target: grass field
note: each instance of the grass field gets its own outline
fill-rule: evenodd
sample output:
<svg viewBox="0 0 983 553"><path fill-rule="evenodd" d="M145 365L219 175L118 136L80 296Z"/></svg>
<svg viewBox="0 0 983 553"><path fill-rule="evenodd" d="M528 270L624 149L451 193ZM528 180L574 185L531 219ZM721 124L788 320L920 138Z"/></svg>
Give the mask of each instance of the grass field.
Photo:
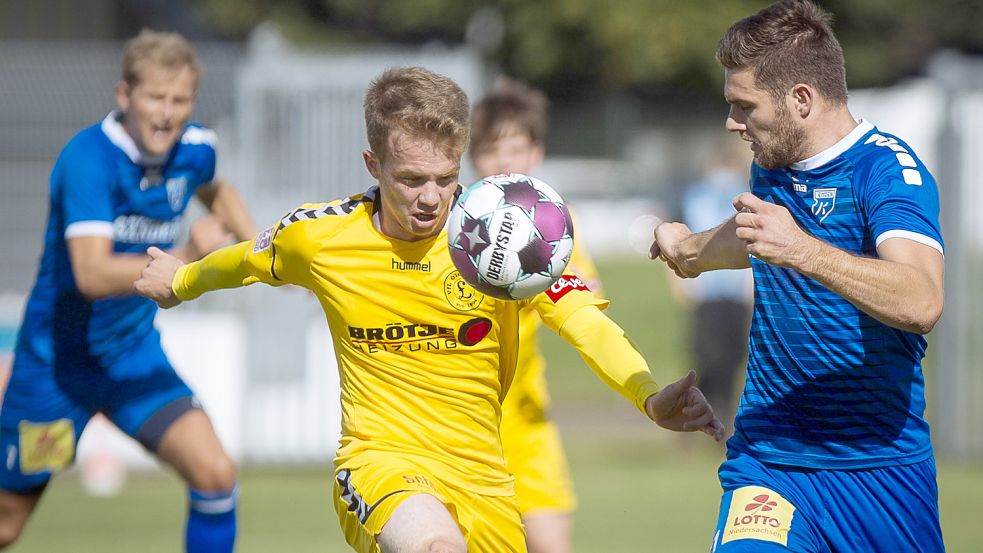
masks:
<svg viewBox="0 0 983 553"><path fill-rule="evenodd" d="M546 336L544 342L551 358L550 381L555 404L555 414L565 438L580 502L575 531L575 546L578 553L707 551L720 492L714 471L723 454L702 435L673 436L650 425L621 398L605 388L560 340ZM112 498L86 497L74 472L55 479L21 542L10 550L16 553L91 552L108 553L169 553L181 550L181 528L185 501L184 492L176 479L165 473L131 475L123 494ZM322 467L244 468L241 481L239 553L308 552L346 552L330 502L330 463L327 459ZM612 260L600 266L612 303L609 314L621 323L652 364L657 378L664 383L685 371L685 315L666 298L664 275L652 265ZM983 461L967 465L941 459L939 475L943 529L950 552L971 552L983 549L983 528L978 519L983 510Z"/></svg>

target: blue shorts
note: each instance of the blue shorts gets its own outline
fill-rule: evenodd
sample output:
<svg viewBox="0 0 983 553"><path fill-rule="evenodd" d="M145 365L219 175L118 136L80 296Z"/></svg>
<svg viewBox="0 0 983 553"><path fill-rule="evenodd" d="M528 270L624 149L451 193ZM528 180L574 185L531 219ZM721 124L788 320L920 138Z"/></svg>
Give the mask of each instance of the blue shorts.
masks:
<svg viewBox="0 0 983 553"><path fill-rule="evenodd" d="M116 358L110 366L102 366L94 357L85 355L55 356L54 363L46 363L31 355L15 355L9 382L0 407L0 489L16 493L35 493L44 487L53 474L67 468L74 460L77 441L93 414L101 412L125 433L136 439L154 453L165 430L188 410L199 408L190 389L176 373L161 349L158 333L152 332L135 347Z"/></svg>
<svg viewBox="0 0 983 553"><path fill-rule="evenodd" d="M718 472L724 492L713 538L711 553L755 552L759 553L792 551L814 553L880 552L887 553L908 552L935 553L944 551L938 508L938 493L934 458L908 465L859 470L819 470L763 464L745 453L738 453L722 464Z"/></svg>

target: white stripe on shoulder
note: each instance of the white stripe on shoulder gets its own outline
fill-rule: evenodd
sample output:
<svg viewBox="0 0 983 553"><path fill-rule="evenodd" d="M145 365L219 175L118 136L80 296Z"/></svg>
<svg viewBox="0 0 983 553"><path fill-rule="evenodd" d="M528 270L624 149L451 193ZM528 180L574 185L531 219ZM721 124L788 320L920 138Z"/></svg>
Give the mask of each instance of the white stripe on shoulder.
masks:
<svg viewBox="0 0 983 553"><path fill-rule="evenodd" d="M66 239L85 236L95 236L112 238L114 234L114 228L113 223L105 221L90 220L88 221L79 221L71 224L66 227L64 235Z"/></svg>
<svg viewBox="0 0 983 553"><path fill-rule="evenodd" d="M198 127L190 126L185 129L185 130L181 138L181 143L186 144L206 144L214 147L217 144L218 140L216 132L210 129Z"/></svg>
<svg viewBox="0 0 983 553"><path fill-rule="evenodd" d="M883 241L893 238L902 238L914 241L933 248L940 252L944 256L943 246L938 241L928 236L914 232L905 230L891 230L883 233L876 237L875 242L875 246L879 246Z"/></svg>

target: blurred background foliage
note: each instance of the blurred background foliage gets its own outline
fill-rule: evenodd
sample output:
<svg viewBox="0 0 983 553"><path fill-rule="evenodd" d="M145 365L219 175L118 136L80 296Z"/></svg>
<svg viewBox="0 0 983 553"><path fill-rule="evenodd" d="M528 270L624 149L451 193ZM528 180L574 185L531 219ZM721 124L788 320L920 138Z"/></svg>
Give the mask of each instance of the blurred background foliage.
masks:
<svg viewBox="0 0 983 553"><path fill-rule="evenodd" d="M678 88L701 94L719 90L722 77L712 55L718 39L732 22L770 3L758 0L695 1L659 0L417 0L410 2L396 0L198 0L199 16L223 38L242 39L262 21L274 21L289 39L302 44L391 42L417 44L437 41L448 44L473 43L507 72L551 91L587 83L609 90L657 91ZM983 53L983 2L976 0L863 0L831 0L818 2L836 14L835 28L847 53L850 87L883 86L919 72L927 58L940 47Z"/></svg>

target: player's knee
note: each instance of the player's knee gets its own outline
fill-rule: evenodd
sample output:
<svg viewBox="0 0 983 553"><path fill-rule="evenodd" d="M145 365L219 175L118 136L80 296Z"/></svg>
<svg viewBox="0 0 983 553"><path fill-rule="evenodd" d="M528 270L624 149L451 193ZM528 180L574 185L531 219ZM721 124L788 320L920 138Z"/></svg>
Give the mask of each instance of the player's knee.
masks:
<svg viewBox="0 0 983 553"><path fill-rule="evenodd" d="M237 480L237 468L233 460L226 455L222 455L207 460L194 470L192 476L193 480L190 484L196 489L206 491L215 491L232 489L235 485Z"/></svg>

